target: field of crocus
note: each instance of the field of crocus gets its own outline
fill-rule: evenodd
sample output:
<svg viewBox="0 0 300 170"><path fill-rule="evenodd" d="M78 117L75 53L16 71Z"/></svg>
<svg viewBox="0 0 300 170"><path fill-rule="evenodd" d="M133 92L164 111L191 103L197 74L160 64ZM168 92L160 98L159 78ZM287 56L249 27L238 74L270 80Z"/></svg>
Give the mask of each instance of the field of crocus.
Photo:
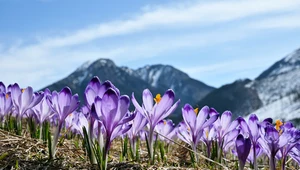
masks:
<svg viewBox="0 0 300 170"><path fill-rule="evenodd" d="M187 168L210 169L283 169L299 169L300 157L300 131L289 122L274 121L270 118L260 121L256 115L250 115L248 121L241 117L233 120L230 110L220 114L213 108L207 106L197 109L186 103L183 108L177 108L181 100L175 101L175 93L170 89L163 94L154 95L146 88L142 93L142 102L137 101L133 93L130 97L122 94L110 81L100 82L99 77L95 77L87 84L84 94L84 100L80 105L77 93L74 96L68 87L63 88L60 92L47 90L35 93L31 87L21 88L16 84L6 86L0 81L0 121L1 125L0 138L0 168L10 169L23 168L16 159L14 166L7 158L16 158L18 154L12 155L7 151L11 147L15 147L23 141L29 141L29 149L24 150L25 154L34 147L38 145L47 146L43 151L47 156L47 166L62 157L66 159L70 151L76 152L77 164L89 165L87 169L92 168L105 169L110 168L113 163L132 165L132 167L120 167L116 169L125 169L129 168L136 169L135 165L143 164L139 169L147 169L155 167L174 168L183 169ZM177 109L181 109L183 121L176 125L167 117ZM135 110L129 111L130 102L135 106ZM72 167L74 169L85 168L79 165ZM30 156L26 155L26 161L30 161ZM41 157L40 162L46 162ZM62 169L69 169L65 165ZM71 148L67 145L75 146Z"/></svg>

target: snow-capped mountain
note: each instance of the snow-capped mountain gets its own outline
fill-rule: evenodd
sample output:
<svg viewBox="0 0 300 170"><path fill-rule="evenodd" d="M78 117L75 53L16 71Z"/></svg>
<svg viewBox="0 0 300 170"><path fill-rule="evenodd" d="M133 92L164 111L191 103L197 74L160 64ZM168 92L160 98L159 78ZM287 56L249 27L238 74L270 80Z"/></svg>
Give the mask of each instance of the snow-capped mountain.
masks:
<svg viewBox="0 0 300 170"><path fill-rule="evenodd" d="M293 52L274 64L260 75L251 83L246 85L252 88L256 89L260 99L262 102L264 107L261 108L254 112L258 114L261 118L271 117L289 120L300 118L300 103L298 99L300 92L300 49Z"/></svg>
<svg viewBox="0 0 300 170"><path fill-rule="evenodd" d="M252 113L256 114L262 119L268 117L276 119L292 120L300 125L300 49L293 52L274 64L262 73L254 80L247 79L239 80L216 89L190 77L185 73L169 65L149 65L136 69L116 66L114 62L108 59L100 59L94 62L86 62L67 77L49 86L50 90L59 90L68 85L73 91L81 96L82 103L84 103L82 96L85 88L90 79L94 76L98 76L102 81L109 80L113 82L120 90L122 94L130 95L133 91L137 99L141 101L141 97L142 92L145 88L149 88L154 95L158 93L164 93L166 89L172 88L176 92L176 97L181 99L180 109L185 103L189 103L197 107L202 107L205 105L216 108L220 112L227 110L232 110L234 117L241 116L246 116ZM181 112L178 108L173 117L178 122L181 118Z"/></svg>
<svg viewBox="0 0 300 170"><path fill-rule="evenodd" d="M170 88L174 90L177 95L181 96L181 100L188 102L189 100L193 101L197 101L205 96L214 89L216 89L203 83L197 80L191 78L185 73L171 66L167 65L154 65L148 66L150 65L143 67L136 70L137 76L140 77L154 87L162 87L166 89ZM190 103L193 104L195 103Z"/></svg>
<svg viewBox="0 0 300 170"><path fill-rule="evenodd" d="M300 48L275 63L270 67L259 75L255 80L250 80L238 83L237 82L223 86L220 88L215 90L209 94L199 102L199 105L207 104L222 112L226 110L231 110L235 116L245 116L251 113L255 113L261 118L271 117L275 119L294 120L300 120ZM235 104L240 103L240 106ZM244 95L248 96L246 99ZM242 93L243 95L238 95Z"/></svg>
<svg viewBox="0 0 300 170"><path fill-rule="evenodd" d="M81 103L84 103L83 96L84 89L93 76L98 76L101 81L109 80L120 89L120 93L131 96L133 91L137 100L141 101L142 97L142 91L147 88L155 95L159 93L163 94L167 89L172 88L175 92L177 99L181 98L181 108L186 103L194 104L214 89L214 88L199 81L191 78L185 73L171 66L165 65L160 65L146 66L135 70L127 67L118 67L112 60L106 59L100 59L94 62L86 62L67 77L44 88L48 88L51 90L59 90L68 85L72 89L73 93L78 93L81 98ZM171 117L177 121L181 119L181 109L177 109L177 112ZM132 105L130 109L134 109Z"/></svg>

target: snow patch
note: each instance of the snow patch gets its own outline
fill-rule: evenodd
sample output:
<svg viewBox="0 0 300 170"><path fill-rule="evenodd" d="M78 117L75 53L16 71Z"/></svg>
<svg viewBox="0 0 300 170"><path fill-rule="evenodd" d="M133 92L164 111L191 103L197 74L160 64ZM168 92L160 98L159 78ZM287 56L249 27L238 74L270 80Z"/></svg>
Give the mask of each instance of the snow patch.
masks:
<svg viewBox="0 0 300 170"><path fill-rule="evenodd" d="M92 63L91 61L87 61L83 63L77 70L78 71L82 71L87 69Z"/></svg>
<svg viewBox="0 0 300 170"><path fill-rule="evenodd" d="M300 118L300 102L295 102L294 99L296 97L295 94L291 94L291 95L286 96L281 99L275 101L253 112L252 114L256 114L259 118L261 120L266 119L264 118L269 118L285 120L291 120L296 118ZM245 118L248 119L250 115L250 114Z"/></svg>
<svg viewBox="0 0 300 170"><path fill-rule="evenodd" d="M149 73L149 77L151 77L151 85L155 87L157 87L158 84L158 80L162 72L161 68L160 70L151 70Z"/></svg>

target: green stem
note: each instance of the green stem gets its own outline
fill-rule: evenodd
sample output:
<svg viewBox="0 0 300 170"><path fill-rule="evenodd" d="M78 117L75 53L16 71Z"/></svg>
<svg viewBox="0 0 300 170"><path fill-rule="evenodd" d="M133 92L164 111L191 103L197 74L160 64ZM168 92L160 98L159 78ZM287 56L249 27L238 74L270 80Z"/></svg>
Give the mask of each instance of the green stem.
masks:
<svg viewBox="0 0 300 170"><path fill-rule="evenodd" d="M149 135L149 139L148 143L149 145L150 163L152 166L154 163L154 149L153 146L154 148L154 143L153 139L154 131L153 132L154 129L150 127Z"/></svg>
<svg viewBox="0 0 300 170"><path fill-rule="evenodd" d="M39 139L42 139L43 129L43 124L41 122L40 127L39 131L40 129L39 134Z"/></svg>

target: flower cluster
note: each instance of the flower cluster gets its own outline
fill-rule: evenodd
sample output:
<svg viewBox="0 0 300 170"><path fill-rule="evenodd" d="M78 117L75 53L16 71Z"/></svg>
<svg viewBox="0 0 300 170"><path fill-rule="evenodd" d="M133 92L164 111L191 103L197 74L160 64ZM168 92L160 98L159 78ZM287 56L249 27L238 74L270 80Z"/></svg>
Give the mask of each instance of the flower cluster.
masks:
<svg viewBox="0 0 300 170"><path fill-rule="evenodd" d="M121 95L120 90L109 81L101 83L98 77L93 77L86 87L84 94L84 102L79 103L79 98L77 94L73 95L71 89L66 87L59 92L46 89L42 92L33 92L32 87L20 88L18 84L12 84L7 87L0 81L0 127L6 130L13 131L20 136L26 126L21 124L27 121L31 137L39 138L48 143L49 151L49 156L52 160L56 154L59 139L80 136L83 141L91 163L98 164L100 169L106 169L109 151L114 140L118 138L123 142L122 156L130 155L131 160L139 161L140 141L146 141L150 163L154 165L157 156L165 163L168 156L168 147L178 140L187 143L191 149L191 160L195 166L200 160L200 150L202 150L210 160L214 160L222 164L225 158L232 155L238 159L239 169L243 169L247 162L255 169L258 169L258 160L264 160L268 157L270 169L275 170L278 165L277 163L279 159L282 169L286 169L287 157L292 159L300 165L300 131L289 122L282 123L279 119L273 123L271 118L260 121L256 115L250 115L247 121L241 117L233 119L231 111L226 111L220 114L213 108L205 106L200 109L194 108L189 104L185 104L182 110L183 121L176 125L168 118L179 106L181 100L175 100L175 92L169 88L162 96L158 94L154 97L148 88L142 92L142 99L136 99L133 93L131 97L131 101L135 109L129 112L130 97L126 95ZM130 154L126 154L128 140ZM155 150L159 149L160 154Z"/></svg>

